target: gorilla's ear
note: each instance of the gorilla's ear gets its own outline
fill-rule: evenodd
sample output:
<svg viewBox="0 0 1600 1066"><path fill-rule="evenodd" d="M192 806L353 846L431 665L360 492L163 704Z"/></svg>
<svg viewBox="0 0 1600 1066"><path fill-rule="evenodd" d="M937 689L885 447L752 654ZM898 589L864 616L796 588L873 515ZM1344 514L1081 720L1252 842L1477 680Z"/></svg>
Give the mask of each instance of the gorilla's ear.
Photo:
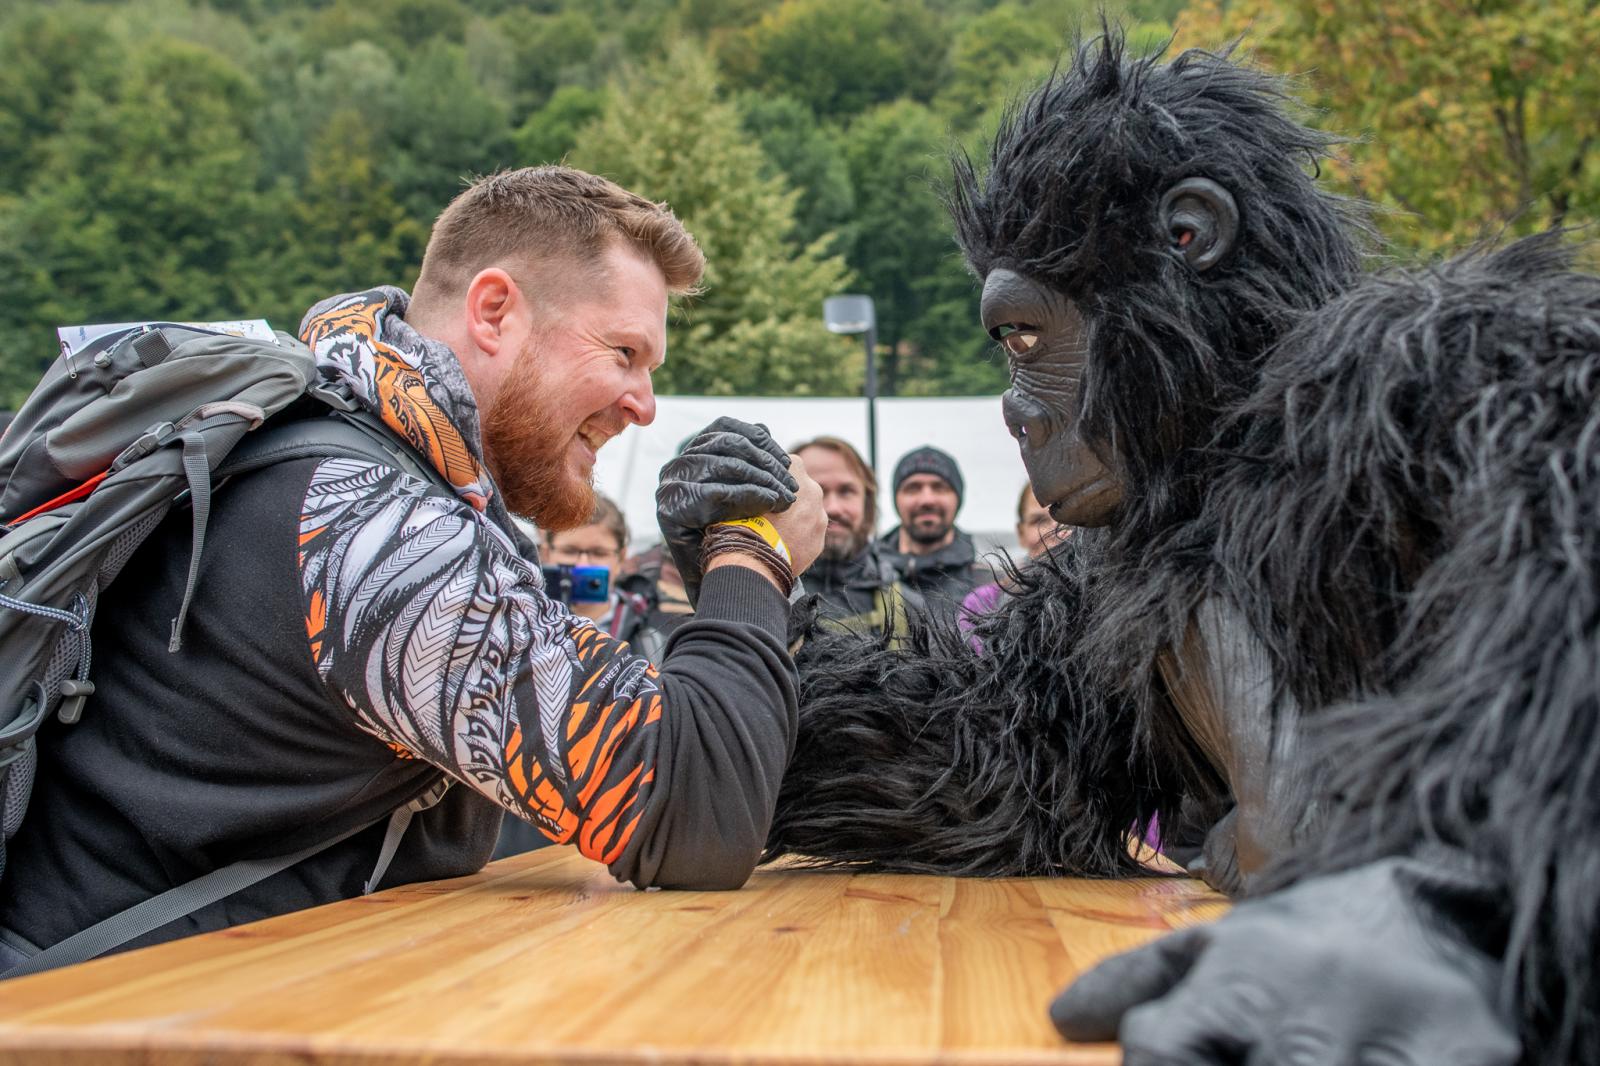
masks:
<svg viewBox="0 0 1600 1066"><path fill-rule="evenodd" d="M1239 228L1239 214L1235 200L1227 190L1210 179L1195 177L1182 180L1167 191L1160 202L1158 215L1162 234L1170 250L1198 272L1206 271L1223 259L1235 244Z"/></svg>

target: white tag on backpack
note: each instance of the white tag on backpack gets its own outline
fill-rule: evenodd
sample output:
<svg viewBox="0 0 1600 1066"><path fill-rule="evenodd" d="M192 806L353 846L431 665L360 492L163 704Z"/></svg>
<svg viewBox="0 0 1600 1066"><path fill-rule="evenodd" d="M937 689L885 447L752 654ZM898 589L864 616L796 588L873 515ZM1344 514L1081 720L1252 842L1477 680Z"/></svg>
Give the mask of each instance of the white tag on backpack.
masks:
<svg viewBox="0 0 1600 1066"><path fill-rule="evenodd" d="M275 336L267 320L258 318L243 320L226 320L203 322L168 322L156 321L64 326L57 329L62 355L74 355L95 341L114 333L128 332L158 325L177 325L240 337L272 342Z"/></svg>

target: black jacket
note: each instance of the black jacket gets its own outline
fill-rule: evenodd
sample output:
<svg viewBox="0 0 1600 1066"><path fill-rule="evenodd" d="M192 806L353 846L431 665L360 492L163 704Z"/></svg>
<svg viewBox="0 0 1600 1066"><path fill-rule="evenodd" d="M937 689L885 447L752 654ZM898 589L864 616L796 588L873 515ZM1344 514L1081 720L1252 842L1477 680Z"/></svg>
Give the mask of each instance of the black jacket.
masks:
<svg viewBox="0 0 1600 1066"><path fill-rule="evenodd" d="M898 551L900 530L898 526L876 541L885 559L892 564L906 586L922 596L931 611L953 619L964 597L974 588L995 580L991 568L977 560L975 546L970 535L958 529L951 543L928 555L914 555Z"/></svg>
<svg viewBox="0 0 1600 1066"><path fill-rule="evenodd" d="M883 555L877 542L869 541L857 555L845 560L830 560L820 557L802 575L804 592L817 594L827 615L837 617L859 615L872 611L877 603L879 591L894 585L900 579L897 570Z"/></svg>

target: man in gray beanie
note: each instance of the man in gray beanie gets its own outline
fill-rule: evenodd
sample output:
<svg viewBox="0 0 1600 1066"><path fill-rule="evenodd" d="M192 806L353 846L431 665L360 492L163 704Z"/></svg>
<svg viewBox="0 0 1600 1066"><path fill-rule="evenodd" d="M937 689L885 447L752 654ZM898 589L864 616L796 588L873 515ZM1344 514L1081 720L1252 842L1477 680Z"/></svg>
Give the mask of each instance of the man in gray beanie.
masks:
<svg viewBox="0 0 1600 1066"><path fill-rule="evenodd" d="M893 475L894 503L901 523L878 541L883 555L893 563L907 586L922 594L931 609L953 618L964 596L976 586L993 580L990 569L978 562L972 537L954 525L964 491L964 479L954 457L933 446L921 446L907 453L896 464Z"/></svg>

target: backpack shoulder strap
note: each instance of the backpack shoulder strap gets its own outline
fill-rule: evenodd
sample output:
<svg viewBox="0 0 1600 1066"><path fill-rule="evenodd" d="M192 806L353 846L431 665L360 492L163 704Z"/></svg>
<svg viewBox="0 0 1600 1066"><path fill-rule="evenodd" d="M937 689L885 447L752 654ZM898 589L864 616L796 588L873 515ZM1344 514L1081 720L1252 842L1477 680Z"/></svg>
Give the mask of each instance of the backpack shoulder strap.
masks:
<svg viewBox="0 0 1600 1066"><path fill-rule="evenodd" d="M344 410L335 408L323 416L270 423L247 435L229 454L217 470L217 478L245 473L294 459L336 457L371 460L395 467L415 477L446 487L441 474L405 443L397 438L376 416L361 410Z"/></svg>
<svg viewBox="0 0 1600 1066"><path fill-rule="evenodd" d="M243 860L215 870L170 889L111 916L39 952L1 975L5 980L87 961L229 896L336 844L375 824L383 818L367 821L334 837L285 856L261 860Z"/></svg>

